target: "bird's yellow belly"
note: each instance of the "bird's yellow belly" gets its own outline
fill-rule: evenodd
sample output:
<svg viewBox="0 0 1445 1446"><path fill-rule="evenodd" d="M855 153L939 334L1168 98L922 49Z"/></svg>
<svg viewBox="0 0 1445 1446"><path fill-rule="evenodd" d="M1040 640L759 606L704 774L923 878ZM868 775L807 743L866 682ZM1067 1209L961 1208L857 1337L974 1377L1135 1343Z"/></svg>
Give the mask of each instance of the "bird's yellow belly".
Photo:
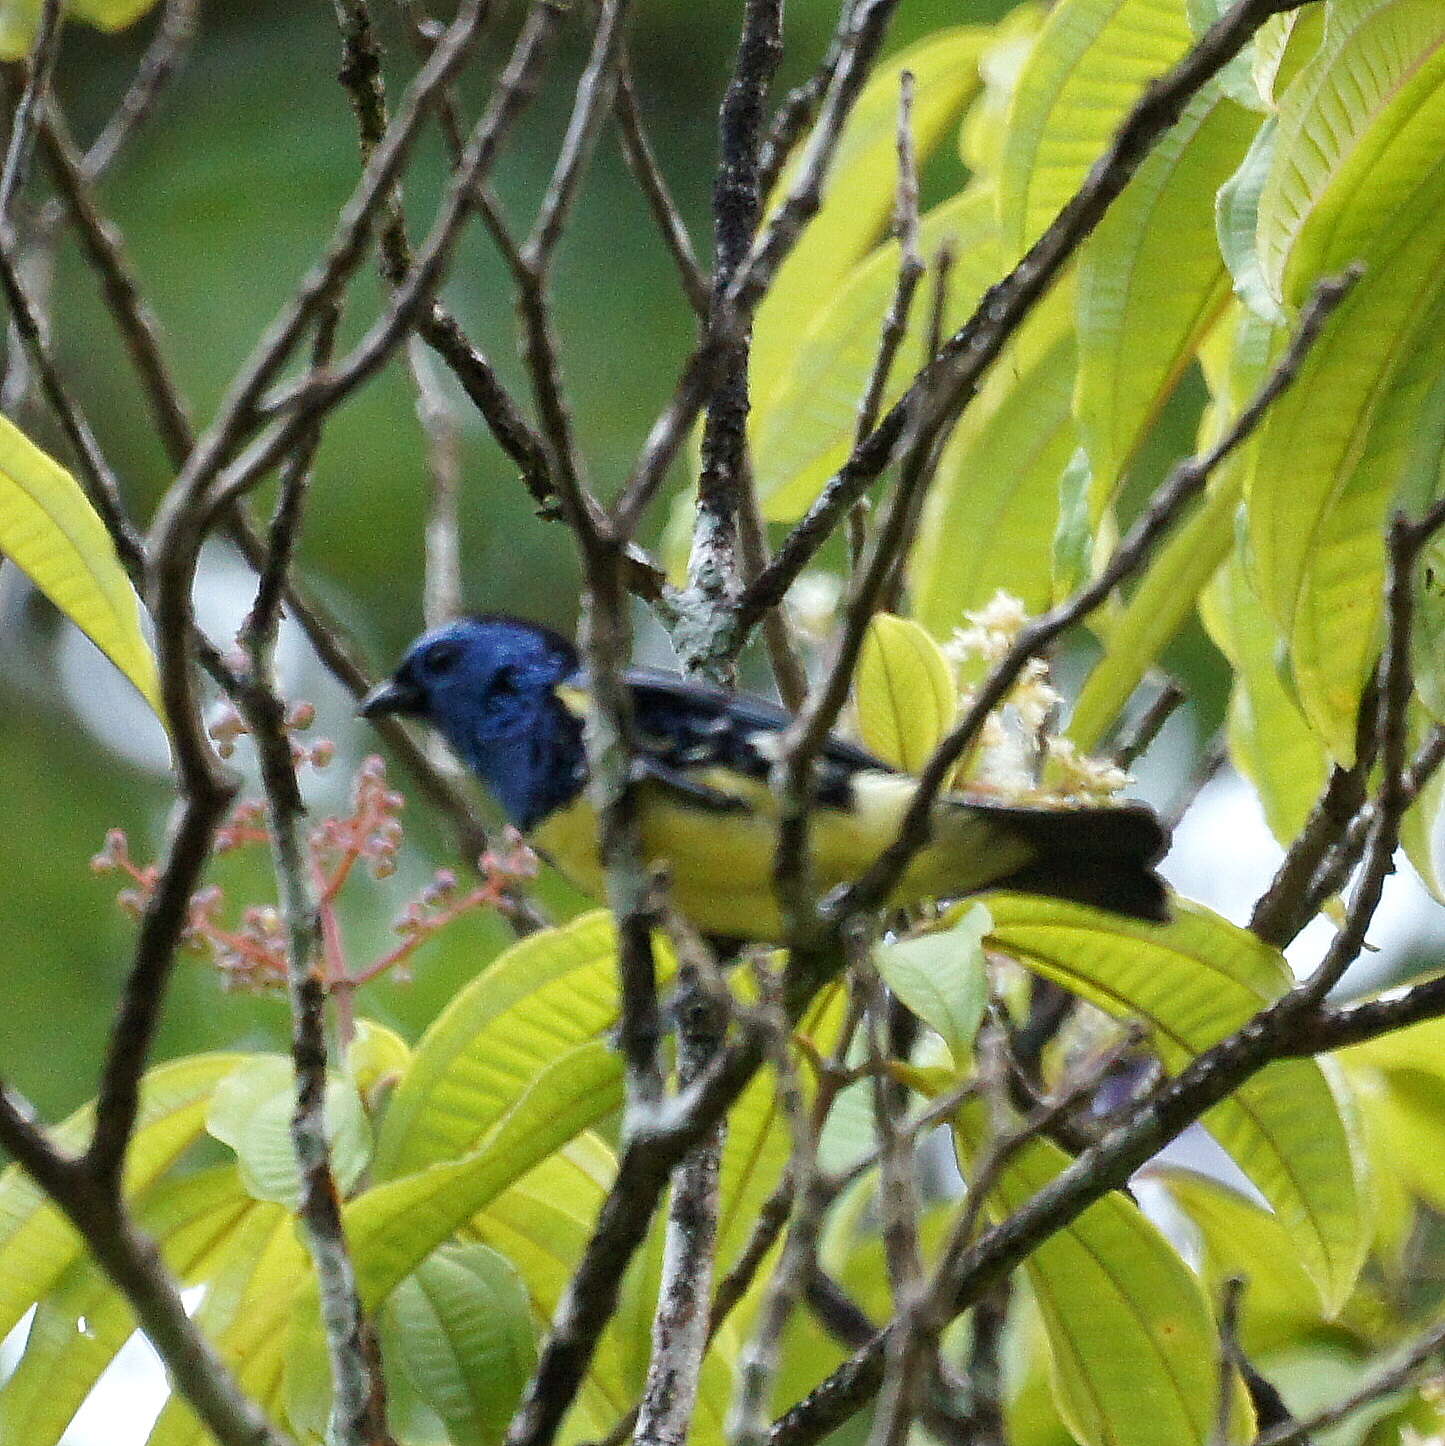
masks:
<svg viewBox="0 0 1445 1446"><path fill-rule="evenodd" d="M705 933L772 941L782 936L781 917L772 884L776 845L776 804L766 787L729 777L727 791L745 795L750 808L733 811L708 810L655 783L642 784L639 803L643 849L649 863L667 865L673 902ZM812 880L820 894L860 876L896 836L916 781L912 779L881 772L856 779L851 809L815 808L809 833ZM893 896L896 905L965 893L1029 861L1029 851L992 828L976 813L946 806L947 821L935 816L935 839L919 855ZM550 816L531 834L531 842L579 887L601 898L606 891L597 846L597 818L586 795Z"/></svg>

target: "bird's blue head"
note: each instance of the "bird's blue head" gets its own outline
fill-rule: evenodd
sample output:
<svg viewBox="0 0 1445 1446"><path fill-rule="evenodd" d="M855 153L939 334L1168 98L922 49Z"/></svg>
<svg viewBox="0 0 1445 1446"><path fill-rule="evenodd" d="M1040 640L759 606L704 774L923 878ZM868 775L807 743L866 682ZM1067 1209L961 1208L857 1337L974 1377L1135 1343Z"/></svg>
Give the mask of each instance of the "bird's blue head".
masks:
<svg viewBox="0 0 1445 1446"><path fill-rule="evenodd" d="M513 822L524 829L580 789L584 763L580 721L558 701L553 689L580 666L575 648L559 634L522 619L495 615L457 620L427 632L412 644L392 676L364 699L359 712L368 719L387 713L422 717L438 729L453 748L487 783Z"/></svg>

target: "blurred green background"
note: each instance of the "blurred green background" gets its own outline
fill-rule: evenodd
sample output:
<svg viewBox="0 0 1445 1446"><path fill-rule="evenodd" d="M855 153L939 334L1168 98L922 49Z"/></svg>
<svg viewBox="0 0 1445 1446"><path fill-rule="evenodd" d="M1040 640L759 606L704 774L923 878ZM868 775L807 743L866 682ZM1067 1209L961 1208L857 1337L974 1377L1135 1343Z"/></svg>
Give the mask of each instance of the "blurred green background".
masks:
<svg viewBox="0 0 1445 1446"><path fill-rule="evenodd" d="M202 421L327 234L359 171L352 115L337 82L338 36L329 3L208 4L191 61L102 186L102 199L124 234L198 421ZM7 984L0 1016L0 1072L52 1116L88 1097L134 934L115 905L116 877L93 877L87 863L110 827L127 829L136 858L152 858L162 842L169 794L165 772L129 757L130 732L146 725L86 643L67 636L9 566L0 575L0 879L0 954ZM613 489L674 382L694 325L614 139L604 137L562 253L555 298L568 381L595 486ZM300 567L354 627L380 668L420 624L421 522L427 479L407 372L394 364L333 418L324 436ZM702 258L708 255L716 112L735 47L739 4L641 0L630 32L633 61L647 124ZM512 470L463 403L466 597L470 606L521 610L570 630L575 619L576 575L567 535L534 519ZM67 236L60 247L54 284L55 342L69 378L144 520L169 477L143 402L92 279ZM183 958L167 1012L162 1053L284 1041L285 1002L222 992L205 962ZM497 924L471 919L419 956L414 984L383 982L363 995L360 1008L414 1035L495 946ZM87 140L110 112L153 30L154 17L115 37L68 26L56 79L74 130ZM497 175L497 188L521 230L541 194L586 47L583 27L569 24L546 89ZM476 226L463 244L445 298L520 390L508 279ZM447 848L413 807L399 877L348 892L348 918L357 963L390 946L389 920ZM337 737L343 756L319 783L322 813L344 792L347 760L369 745L338 694L291 648L287 684L322 707L315 734ZM790 0L782 85L802 79L822 52L837 10L832 0ZM1006 0L917 0L899 8L890 50L942 25L996 17ZM521 7L500 5L485 60L468 68L461 90L470 112L478 108ZM445 175L439 140L430 134L411 177L408 204L419 233ZM416 67L390 4L378 4L393 96ZM258 856L220 869L236 904L267 898L266 862ZM221 566L207 573L208 603L244 607L241 572ZM368 272L354 292L353 327L372 310L378 290ZM21 420L63 458L66 454L45 420L30 412Z"/></svg>

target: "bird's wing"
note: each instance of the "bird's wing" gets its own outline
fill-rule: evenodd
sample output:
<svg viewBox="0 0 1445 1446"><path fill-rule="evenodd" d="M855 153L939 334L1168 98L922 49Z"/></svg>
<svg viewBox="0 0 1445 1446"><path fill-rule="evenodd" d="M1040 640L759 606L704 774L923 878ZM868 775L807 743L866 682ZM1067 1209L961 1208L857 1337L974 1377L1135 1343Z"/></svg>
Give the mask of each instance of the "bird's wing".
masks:
<svg viewBox="0 0 1445 1446"><path fill-rule="evenodd" d="M727 808L739 807L737 798L726 791L727 775L736 775L755 782L765 782L777 757L776 742L793 717L787 710L764 699L738 694L659 670L633 669L623 675L631 690L642 766L651 776L692 796L696 802ZM818 760L818 802L824 806L847 807L854 775L862 771L887 772L889 767L865 750L842 739L830 738Z"/></svg>

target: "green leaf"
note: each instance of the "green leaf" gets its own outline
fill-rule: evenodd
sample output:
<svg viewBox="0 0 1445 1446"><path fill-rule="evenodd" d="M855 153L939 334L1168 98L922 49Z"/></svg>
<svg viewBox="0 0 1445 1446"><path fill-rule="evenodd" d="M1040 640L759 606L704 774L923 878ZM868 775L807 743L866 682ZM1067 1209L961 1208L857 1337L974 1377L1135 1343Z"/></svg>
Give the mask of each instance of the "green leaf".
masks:
<svg viewBox="0 0 1445 1446"><path fill-rule="evenodd" d="M131 1308L88 1257L80 1257L68 1268L53 1291L39 1304L18 1365L0 1395L0 1418L9 1440L32 1446L54 1446L111 1361L137 1328ZM167 1268L184 1283L205 1279L227 1247L231 1234L251 1207L232 1167L222 1166L156 1186L137 1213L139 1226L159 1245Z"/></svg>
<svg viewBox="0 0 1445 1446"><path fill-rule="evenodd" d="M1273 168L1278 138L1277 118L1269 115L1259 127L1237 170L1219 187L1215 204L1216 229L1220 252L1231 277L1235 295L1261 320L1278 325L1287 320L1284 310L1272 294L1264 274L1258 246L1259 207L1261 192Z"/></svg>
<svg viewBox="0 0 1445 1446"><path fill-rule="evenodd" d="M873 960L889 989L908 1008L941 1036L957 1066L961 1066L971 1058L973 1041L987 1002L987 977L981 939L992 925L987 909L975 904L950 928L875 946Z"/></svg>
<svg viewBox="0 0 1445 1446"><path fill-rule="evenodd" d="M756 391L748 423L755 482L768 519L790 521L802 513L851 452L857 428L858 411L876 363L882 327L897 288L901 249L895 240L874 249L829 292L818 292L823 299L800 334L790 338L786 369L770 388ZM1000 270L992 194L973 186L928 212L920 221L919 248L929 265L945 243L954 256L942 325L946 334L961 325ZM927 361L928 281L916 289L906 334L898 349L882 399L889 407Z"/></svg>
<svg viewBox="0 0 1445 1446"><path fill-rule="evenodd" d="M1008 11L994 27L993 38L982 53L978 66L983 88L966 115L959 134L959 152L965 166L974 177L994 181L1001 163L1007 131L1007 117L1023 69L1048 15L1045 7L1036 0L1025 0Z"/></svg>
<svg viewBox="0 0 1445 1446"><path fill-rule="evenodd" d="M1257 92L1266 105L1276 107L1304 65L1312 58L1322 40L1327 6L1310 5L1287 13L1270 16L1256 33L1254 44L1253 75Z"/></svg>
<svg viewBox="0 0 1445 1446"><path fill-rule="evenodd" d="M1225 1038L1288 988L1293 978L1280 954L1206 909L1177 897L1171 900L1172 922L1161 926L1142 924L1099 911L1024 895L996 894L985 899L995 922L987 942L1118 1018L1139 1018L1150 1028L1152 1045L1167 1070L1178 1072L1195 1056ZM1335 1091L1339 1084L1318 1061L1301 1059L1273 1063L1204 1116L1205 1124L1275 1208L1329 1310L1337 1310L1351 1292L1370 1240L1360 1184L1353 1138Z"/></svg>
<svg viewBox="0 0 1445 1446"><path fill-rule="evenodd" d="M389 1179L465 1153L487 1134L546 1066L578 1044L601 1035L619 1017L615 927L608 911L593 911L557 928L540 931L508 949L453 999L419 1042L409 1068L390 1101L378 1137L374 1168L379 1179ZM665 980L674 968L669 952L657 948L660 977Z"/></svg>
<svg viewBox="0 0 1445 1446"><path fill-rule="evenodd" d="M1166 71L1186 52L1193 39L1180 0L1063 0L1053 10L1025 66L1012 105L999 182L1000 215L1005 251L1020 254L1038 237L1080 185L1147 84Z"/></svg>
<svg viewBox="0 0 1445 1446"><path fill-rule="evenodd" d="M859 733L864 745L884 761L911 774L920 772L938 744L952 726L959 705L952 670L937 643L919 623L888 613L877 613L869 624L859 659L854 688Z"/></svg>
<svg viewBox="0 0 1445 1446"><path fill-rule="evenodd" d="M1210 1441L1215 1415L1217 1342L1210 1307L1194 1275L1128 1196L1112 1190L1031 1252L1024 1264L1043 1318L1052 1356L1055 1401L1066 1424L1082 1446L1172 1446ZM1046 1139L1035 1137L1006 1157L987 1203L990 1215L1001 1220L1030 1200L1070 1163L1068 1156ZM985 1109L973 1103L955 1116L955 1135L965 1174L970 1175L988 1145ZM1246 1423L1251 1413L1242 1399Z"/></svg>
<svg viewBox="0 0 1445 1446"><path fill-rule="evenodd" d="M213 1054L189 1057L154 1068L142 1079L136 1131L127 1155L125 1182L127 1193L138 1198L203 1134L206 1106L216 1083L235 1067L241 1056ZM12 1328L28 1308L47 1292L80 1251L80 1241L70 1226L17 1164L0 1173L0 1338ZM93 1121L93 1105L85 1105L51 1133L59 1147L78 1151L88 1142Z"/></svg>
<svg viewBox="0 0 1445 1446"><path fill-rule="evenodd" d="M1191 360L1199 340L1217 316L1227 294L1225 271L1215 244L1212 197L1242 159L1257 124L1257 118L1211 88L1195 98L1178 123L1166 133L1093 234L1083 252L1078 281L1079 369L1074 401L1080 434L1091 461L1095 488L1111 497L1142 441Z"/></svg>
<svg viewBox="0 0 1445 1446"><path fill-rule="evenodd" d="M296 1084L292 1059L279 1055L257 1055L241 1066L216 1086L207 1119L207 1130L236 1153L243 1183L253 1198L277 1202L295 1210L301 1195L300 1173L290 1129L296 1106ZM346 1078L331 1078L326 1085L325 1122L333 1177L342 1195L349 1193L363 1175L371 1156L371 1129L355 1085Z"/></svg>
<svg viewBox="0 0 1445 1446"><path fill-rule="evenodd" d="M365 1305L378 1303L438 1245L554 1150L620 1106L622 1099L622 1069L619 1057L606 1043L598 1041L575 1047L543 1068L476 1149L458 1159L436 1164L379 1185L347 1205L346 1225Z"/></svg>
<svg viewBox="0 0 1445 1446"><path fill-rule="evenodd" d="M453 1446L490 1446L501 1440L535 1361L535 1340L526 1291L511 1263L489 1247L475 1243L445 1246L436 1251L392 1293L381 1322L391 1357L397 1360L422 1398L446 1424Z"/></svg>
<svg viewBox="0 0 1445 1446"><path fill-rule="evenodd" d="M1327 9L1323 44L1281 102L1279 141L1271 174L1260 197L1259 246L1265 276L1276 299L1299 305L1317 278L1355 260L1381 257L1407 217L1435 210L1445 186L1439 165L1439 138L1445 122L1445 18L1436 0L1335 0Z"/></svg>
<svg viewBox="0 0 1445 1446"><path fill-rule="evenodd" d="M141 628L141 604L119 561L108 531L73 477L7 419L0 416L0 550L25 572L40 590L102 650L138 690L158 716L163 716L155 661Z"/></svg>
<svg viewBox="0 0 1445 1446"><path fill-rule="evenodd" d="M1159 549L1119 617L1109 627L1104 653L1087 678L1071 717L1068 734L1083 753L1097 750L1154 663L1194 610L1200 592L1227 557L1234 542L1234 516L1239 504L1241 479L1236 468L1218 477L1209 492Z"/></svg>
<svg viewBox="0 0 1445 1446"><path fill-rule="evenodd" d="M1289 390L1272 406L1256 438L1246 485L1248 536L1258 594L1285 635L1301 709L1339 763L1353 761L1358 701L1378 650L1384 558L1383 519L1406 466L1416 408L1440 364L1436 308L1445 304L1445 238L1436 213L1426 211L1389 257L1380 257L1331 318Z"/></svg>
<svg viewBox="0 0 1445 1446"><path fill-rule="evenodd" d="M978 59L993 34L987 27L953 27L934 34L880 63L855 104L843 132L820 209L780 269L756 314L750 365L754 406L766 406L791 372L796 343L848 272L884 238L895 201L897 120L900 72L908 69L915 77L912 132L920 163L925 162L957 124L969 99L978 90ZM786 196L797 162L785 172L768 204L770 211Z"/></svg>
<svg viewBox="0 0 1445 1446"><path fill-rule="evenodd" d="M914 615L932 632L943 637L965 623L965 613L985 607L1000 589L1019 599L1031 611L1041 611L1052 599L1052 579L1040 560L1047 557L1057 525L1061 476L1077 444L1070 403L1075 367L1075 345L1068 326L1067 293L1056 291L1035 312L1016 345L1005 353L960 421L942 454L908 570Z"/></svg>
<svg viewBox="0 0 1445 1446"><path fill-rule="evenodd" d="M297 1233L294 1217L283 1206L257 1201L233 1235L193 1319L235 1371L238 1384L262 1409L275 1412L280 1406L282 1376L302 1285L311 1279L309 1263ZM212 1439L181 1395L171 1394L161 1412L146 1446L212 1446Z"/></svg>
<svg viewBox="0 0 1445 1446"><path fill-rule="evenodd" d="M1204 1250L1203 1273L1212 1290L1218 1291L1231 1276L1241 1276L1248 1282L1242 1298L1241 1325L1244 1345L1251 1354L1289 1344L1320 1324L1319 1296L1301 1264L1292 1239L1278 1218L1235 1190L1214 1179L1174 1167L1152 1170L1200 1233Z"/></svg>
<svg viewBox="0 0 1445 1446"><path fill-rule="evenodd" d="M1255 595L1244 556L1236 549L1201 599L1201 616L1210 635L1235 669L1226 724L1231 761L1256 789L1272 834L1285 846L1296 838L1319 796L1330 768L1324 747L1301 713L1280 675L1278 631Z"/></svg>

